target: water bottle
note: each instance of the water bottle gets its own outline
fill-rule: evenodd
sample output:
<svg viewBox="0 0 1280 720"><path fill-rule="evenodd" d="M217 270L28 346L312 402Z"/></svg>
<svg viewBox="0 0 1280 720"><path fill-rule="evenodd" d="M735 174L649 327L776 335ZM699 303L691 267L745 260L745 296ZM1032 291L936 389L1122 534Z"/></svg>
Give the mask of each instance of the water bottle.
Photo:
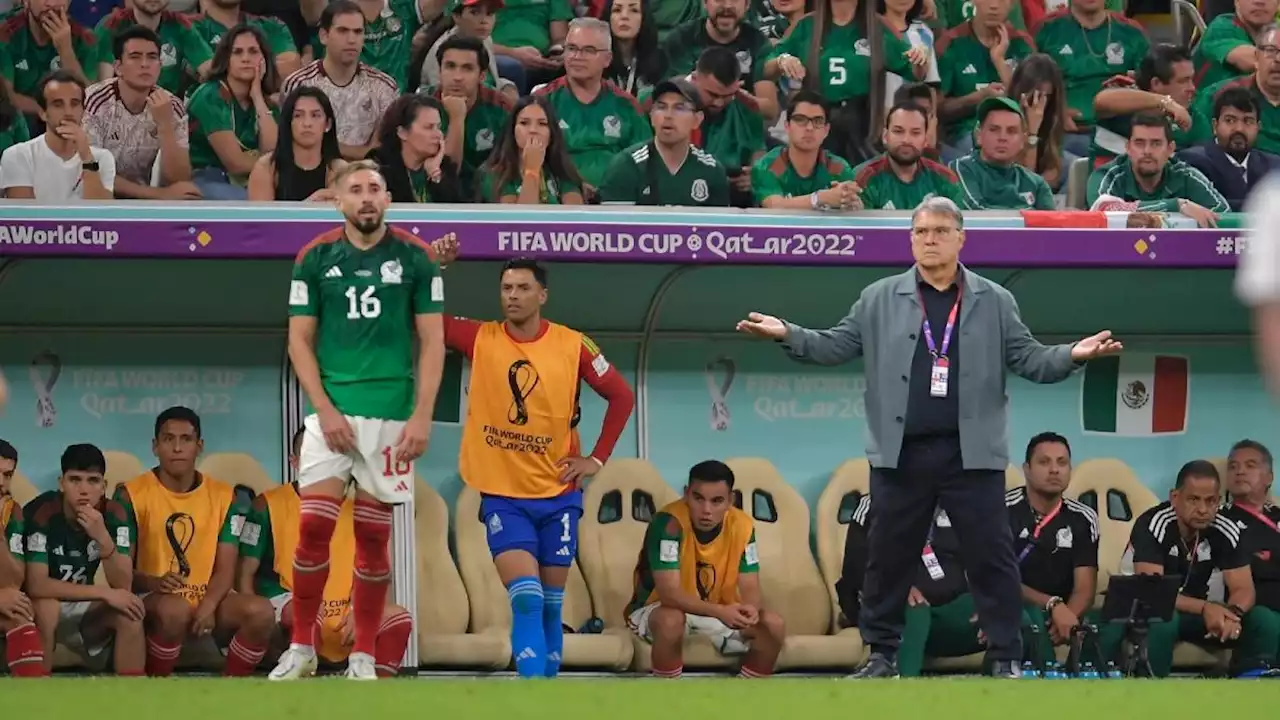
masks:
<svg viewBox="0 0 1280 720"><path fill-rule="evenodd" d="M1114 662L1108 662L1105 676L1109 679L1122 679L1123 675L1121 671Z"/></svg>
<svg viewBox="0 0 1280 720"><path fill-rule="evenodd" d="M604 625L603 620L597 617L592 617L584 623L582 627L577 632L580 634L601 634L604 629Z"/></svg>
<svg viewBox="0 0 1280 720"><path fill-rule="evenodd" d="M1082 679L1099 679L1100 675L1097 669L1092 662L1087 662L1083 664L1079 677Z"/></svg>
<svg viewBox="0 0 1280 720"><path fill-rule="evenodd" d="M1064 679L1066 676L1063 672L1061 666L1056 662L1051 662L1046 664L1043 677L1050 680Z"/></svg>
<svg viewBox="0 0 1280 720"><path fill-rule="evenodd" d="M1031 661L1024 661L1022 665L1022 678L1027 679L1034 679L1040 677L1040 672Z"/></svg>

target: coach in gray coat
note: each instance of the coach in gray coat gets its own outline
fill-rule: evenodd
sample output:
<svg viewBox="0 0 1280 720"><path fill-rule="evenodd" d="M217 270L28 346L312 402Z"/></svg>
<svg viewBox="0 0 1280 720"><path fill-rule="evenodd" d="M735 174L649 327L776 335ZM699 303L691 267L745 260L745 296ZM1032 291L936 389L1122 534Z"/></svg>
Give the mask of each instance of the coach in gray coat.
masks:
<svg viewBox="0 0 1280 720"><path fill-rule="evenodd" d="M960 538L964 564L982 628L988 640L986 672L1000 677L1018 677L1022 649L1020 637L1021 585L1004 503L1005 470L1008 464L1006 368L1036 383L1062 382L1086 360L1122 350L1107 330L1070 345L1045 346L1035 340L1021 320L1015 299L1007 290L960 265L958 255L964 243L963 217L954 203L944 198L930 198L917 209L912 217L911 245L916 264L907 272L879 280L865 289L842 322L827 330L811 330L756 312L738 324L739 331L779 341L795 361L834 366L864 356L866 380L867 454L871 467L872 518L868 537L868 557L859 627L873 654L854 677L894 677L907 600L919 561L932 573L942 571L927 544L936 506L942 505Z"/></svg>

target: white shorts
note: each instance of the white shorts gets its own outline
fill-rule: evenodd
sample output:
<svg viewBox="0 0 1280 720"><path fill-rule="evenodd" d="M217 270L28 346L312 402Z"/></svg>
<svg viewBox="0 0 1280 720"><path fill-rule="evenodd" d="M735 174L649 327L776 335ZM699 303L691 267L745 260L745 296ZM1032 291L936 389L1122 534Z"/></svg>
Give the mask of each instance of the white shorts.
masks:
<svg viewBox="0 0 1280 720"><path fill-rule="evenodd" d="M722 655L738 655L746 653L749 649L749 644L738 631L732 629L716 618L686 614L685 636L688 637L695 634L707 636ZM628 624L636 635L647 641L652 642L653 638L650 632L649 623L650 616L660 604L652 603L636 610L628 618Z"/></svg>
<svg viewBox="0 0 1280 720"><path fill-rule="evenodd" d="M77 655L92 669L96 669L98 660L105 659L106 651L112 644L111 637L94 645L87 645L82 635L82 624L87 613L95 603L89 601L61 602L59 620L55 633L55 641Z"/></svg>
<svg viewBox="0 0 1280 720"><path fill-rule="evenodd" d="M284 609L292 601L292 592L285 592L268 599L273 607L276 623L280 625L282 618Z"/></svg>
<svg viewBox="0 0 1280 720"><path fill-rule="evenodd" d="M395 445L407 423L403 421L387 420L353 416L345 416L355 435L355 450L350 453L338 453L329 448L322 433L317 415L311 414L305 418L298 470L298 486L302 488L331 478L352 479L359 490L363 490L386 504L399 504L411 501L413 497L414 472L413 463L396 463L395 458Z"/></svg>

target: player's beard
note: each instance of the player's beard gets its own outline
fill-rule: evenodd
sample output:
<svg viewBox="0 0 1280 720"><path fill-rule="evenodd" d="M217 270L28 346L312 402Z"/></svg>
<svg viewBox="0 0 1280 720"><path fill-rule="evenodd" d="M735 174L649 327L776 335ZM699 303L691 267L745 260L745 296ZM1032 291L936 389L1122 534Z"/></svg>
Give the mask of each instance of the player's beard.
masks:
<svg viewBox="0 0 1280 720"><path fill-rule="evenodd" d="M373 217L362 217L358 215L346 215L347 222L361 233L367 236L378 230L384 223L385 213L379 212Z"/></svg>

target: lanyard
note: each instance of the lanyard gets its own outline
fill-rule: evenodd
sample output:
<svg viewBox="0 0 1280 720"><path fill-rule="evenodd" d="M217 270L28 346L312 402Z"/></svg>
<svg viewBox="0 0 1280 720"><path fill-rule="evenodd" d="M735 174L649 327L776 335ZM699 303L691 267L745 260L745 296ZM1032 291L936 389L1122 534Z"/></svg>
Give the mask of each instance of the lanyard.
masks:
<svg viewBox="0 0 1280 720"><path fill-rule="evenodd" d="M1058 515L1062 508L1063 502L1060 500L1058 504L1049 513L1045 514L1035 526L1031 534L1031 539L1021 551L1018 558L1019 564L1026 559L1037 544L1040 536L1043 531Z"/></svg>
<svg viewBox="0 0 1280 720"><path fill-rule="evenodd" d="M935 342L928 317L923 295L918 293L923 317L922 330L928 348L933 358L946 358L961 301L962 290L958 290L956 299L949 312L940 348Z"/></svg>
<svg viewBox="0 0 1280 720"><path fill-rule="evenodd" d="M1273 531L1280 532L1280 528L1275 521L1268 517L1260 510L1247 506L1238 504L1234 506L1246 512L1262 523Z"/></svg>

